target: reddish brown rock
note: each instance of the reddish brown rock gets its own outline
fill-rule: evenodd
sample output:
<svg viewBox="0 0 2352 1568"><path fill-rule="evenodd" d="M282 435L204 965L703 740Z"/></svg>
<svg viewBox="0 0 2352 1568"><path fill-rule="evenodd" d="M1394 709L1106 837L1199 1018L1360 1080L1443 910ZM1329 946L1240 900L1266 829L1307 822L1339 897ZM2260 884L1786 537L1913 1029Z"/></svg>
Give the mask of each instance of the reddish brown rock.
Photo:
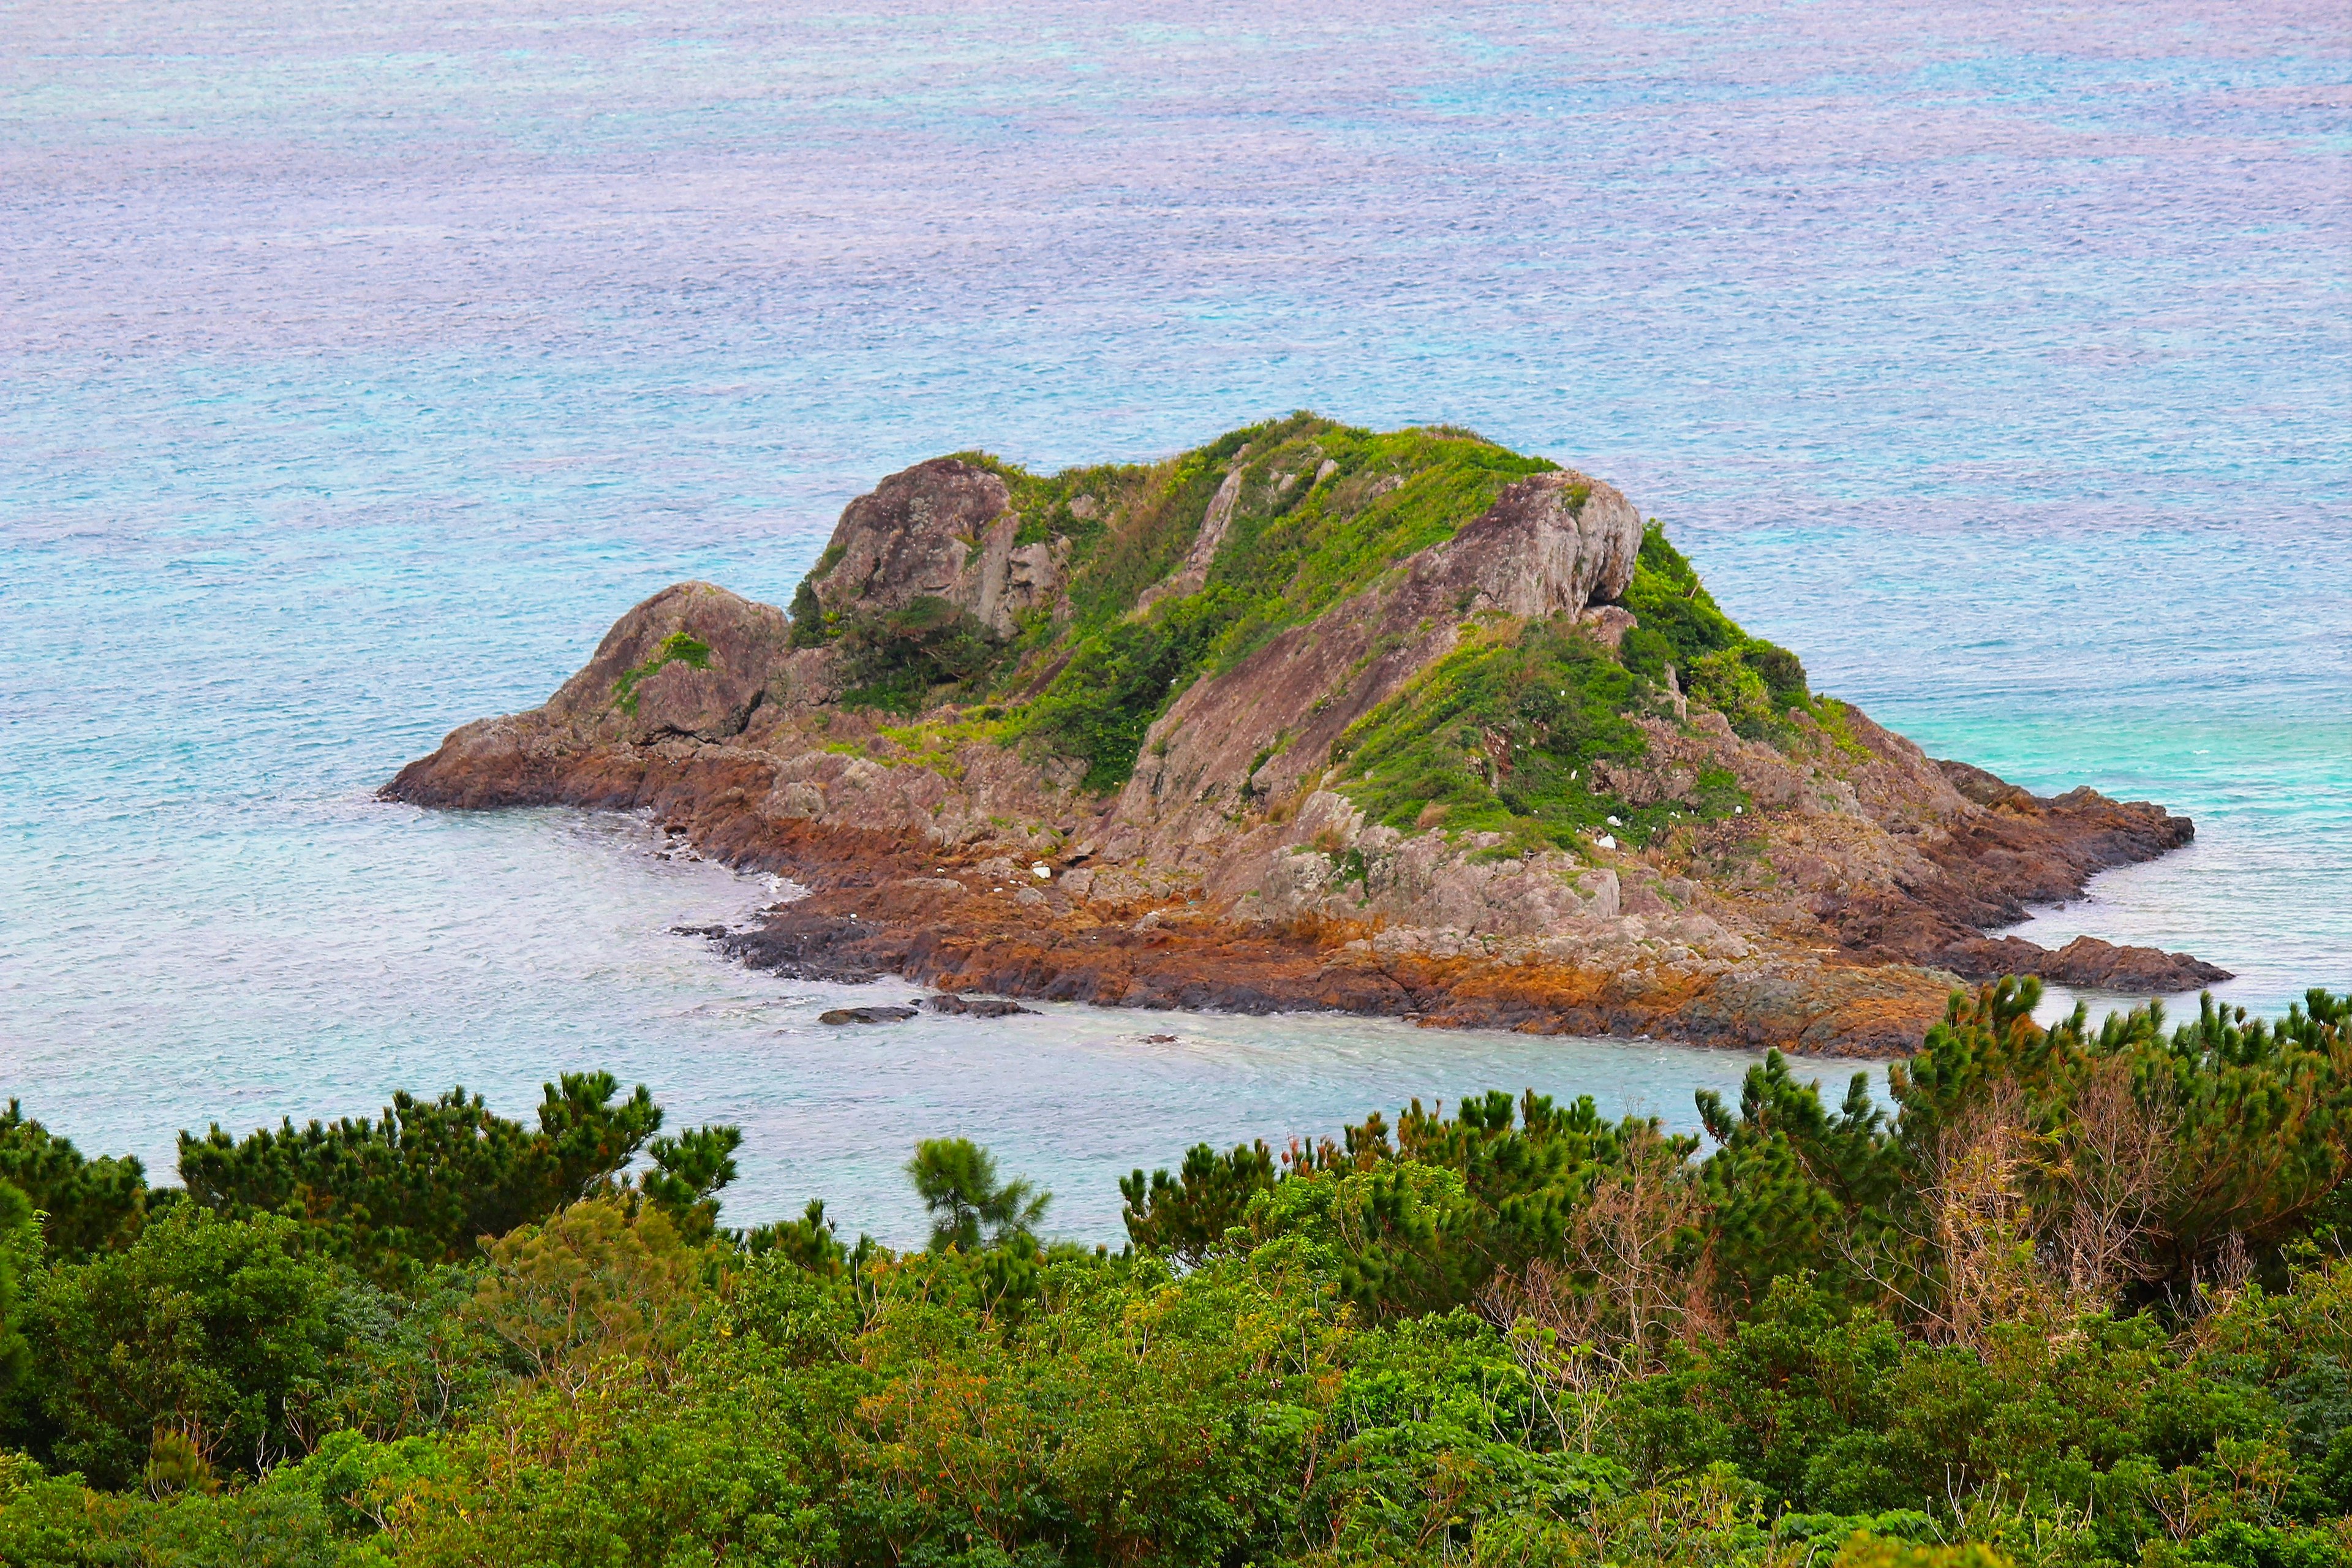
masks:
<svg viewBox="0 0 2352 1568"><path fill-rule="evenodd" d="M2169 953L2149 946L2117 946L2084 935L2067 943L2032 973L2070 986L2147 995L2182 992L2231 978L2230 973L2183 953Z"/></svg>

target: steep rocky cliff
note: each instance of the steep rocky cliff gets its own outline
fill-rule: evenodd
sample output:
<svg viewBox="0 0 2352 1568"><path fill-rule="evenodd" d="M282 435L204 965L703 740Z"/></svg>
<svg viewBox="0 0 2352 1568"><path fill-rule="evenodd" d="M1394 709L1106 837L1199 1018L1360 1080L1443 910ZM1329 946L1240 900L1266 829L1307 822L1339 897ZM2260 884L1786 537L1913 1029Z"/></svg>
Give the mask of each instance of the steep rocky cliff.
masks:
<svg viewBox="0 0 2352 1568"><path fill-rule="evenodd" d="M544 708L466 726L385 786L388 797L436 806L547 803L650 808L714 855L789 873L814 891L723 940L748 963L833 976L898 973L940 986L1146 1005L1334 1008L1552 1031L1637 1033L1826 1051L1898 1050L1916 1041L1955 983L2010 971L2122 989L2173 992L2221 976L2192 958L2082 940L2057 952L1982 931L2078 892L2091 874L2187 843L2189 821L2083 789L2042 800L1963 763L1937 762L1808 684L1800 660L1733 625L1657 529L1610 484L1445 428L1374 434L1298 415L1160 463L1034 476L973 453L917 465L853 502L787 616L703 583L675 585L630 611Z"/></svg>

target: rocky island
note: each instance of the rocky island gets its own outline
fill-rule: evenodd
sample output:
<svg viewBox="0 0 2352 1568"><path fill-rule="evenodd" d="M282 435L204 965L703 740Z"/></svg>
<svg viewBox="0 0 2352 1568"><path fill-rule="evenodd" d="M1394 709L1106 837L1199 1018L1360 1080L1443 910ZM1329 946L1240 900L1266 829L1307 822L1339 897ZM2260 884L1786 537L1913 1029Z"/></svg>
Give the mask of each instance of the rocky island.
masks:
<svg viewBox="0 0 2352 1568"><path fill-rule="evenodd" d="M942 989L1153 1007L1341 1011L1549 1032L1652 1036L1841 1055L1913 1048L1958 984L2010 973L2142 994L2181 991L2227 976L2193 957L2081 939L2058 951L1984 932L2081 892L2092 874L2187 844L2189 820L2083 788L2043 799L1963 763L1939 761L1809 684L1800 658L1736 626L1654 523L1604 481L1443 426L1373 434L1304 414L1241 430L1164 462L1035 475L974 452L919 463L852 502L788 613L700 582L673 585L624 615L585 666L537 710L467 724L383 787L389 799L460 809L547 804L643 809L709 857L788 875L810 892L715 939L749 964L835 979L894 973Z"/></svg>

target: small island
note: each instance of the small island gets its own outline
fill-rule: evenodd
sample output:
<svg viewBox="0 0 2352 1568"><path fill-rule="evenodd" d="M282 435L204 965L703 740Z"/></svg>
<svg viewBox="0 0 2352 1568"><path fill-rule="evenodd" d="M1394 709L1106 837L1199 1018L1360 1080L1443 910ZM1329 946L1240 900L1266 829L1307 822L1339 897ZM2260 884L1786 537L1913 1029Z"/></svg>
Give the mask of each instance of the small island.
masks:
<svg viewBox="0 0 2352 1568"><path fill-rule="evenodd" d="M1961 762L1939 761L1811 685L1798 655L1748 634L1723 612L1660 527L1606 481L1444 426L1374 433L1303 413L1242 429L1161 462L1034 474L973 451L919 463L851 502L787 613L702 582L673 585L630 610L544 707L467 724L383 787L386 798L444 808L546 805L643 809L709 857L790 876L811 891L715 940L752 966L841 980L892 973L948 992L1241 1012L1324 1009L1475 1026L1869 1056L1914 1050L1959 984L2014 974L2138 994L2178 994L2229 976L2193 957L2082 938L2057 951L1987 931L2081 892L2097 870L2151 858L2190 841L2189 819L2081 788L2044 799Z"/></svg>

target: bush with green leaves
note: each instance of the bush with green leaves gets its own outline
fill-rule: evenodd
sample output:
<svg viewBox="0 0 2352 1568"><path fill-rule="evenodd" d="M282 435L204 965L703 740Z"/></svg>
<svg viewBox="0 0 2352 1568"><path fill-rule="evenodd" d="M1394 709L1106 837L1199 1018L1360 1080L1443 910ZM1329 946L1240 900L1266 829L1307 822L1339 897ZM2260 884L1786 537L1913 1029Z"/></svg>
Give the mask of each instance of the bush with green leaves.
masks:
<svg viewBox="0 0 2352 1568"><path fill-rule="evenodd" d="M841 705L847 708L872 708L910 716L929 706L934 688L981 683L1004 656L1003 647L970 612L937 596L924 595L889 610L854 612L843 618L832 635L843 649Z"/></svg>
<svg viewBox="0 0 2352 1568"><path fill-rule="evenodd" d="M1607 832L1640 845L1676 823L1713 821L1751 803L1728 773L1717 767L1699 772L1685 796L1632 802L1609 782L1604 765L1637 766L1648 753L1649 740L1633 717L1653 704L1639 680L1583 628L1564 618L1528 624L1498 619L1471 635L1393 698L1351 725L1333 747L1335 784L1375 822L1407 830L1443 823L1448 832L1500 832L1526 848L1570 847L1585 836Z"/></svg>
<svg viewBox="0 0 2352 1568"><path fill-rule="evenodd" d="M1740 733L1752 739L1769 735L1788 709L1815 707L1801 663L1790 651L1745 633L1715 602L1688 560L1670 543L1654 519L1644 530L1633 577L1621 601L1639 623L1624 636L1621 655L1626 668L1653 682L1664 682L1672 669L1681 689L1722 711Z"/></svg>
<svg viewBox="0 0 2352 1568"><path fill-rule="evenodd" d="M217 1471L257 1473L302 1450L336 1390L368 1289L339 1263L305 1249L299 1223L278 1215L229 1218L184 1202L153 1215L131 1246L45 1271L34 1284L28 1323L40 1413L55 1436L48 1446L58 1461L102 1487L124 1487L142 1473L159 1432L177 1432L193 1440Z"/></svg>
<svg viewBox="0 0 2352 1568"><path fill-rule="evenodd" d="M715 1221L718 1192L733 1177L737 1130L710 1126L661 1138L663 1112L642 1084L623 1100L610 1073L568 1073L545 1087L535 1127L497 1116L461 1087L429 1101L400 1092L377 1120L349 1118L232 1137L215 1123L203 1138L181 1134L178 1166L190 1201L229 1215L279 1215L299 1219L301 1245L327 1249L383 1282L414 1268L476 1257L479 1241L543 1219L568 1203L631 1186L688 1228L706 1235ZM633 1181L626 1173L642 1153L651 1164Z"/></svg>
<svg viewBox="0 0 2352 1568"><path fill-rule="evenodd" d="M23 1115L19 1102L12 1098L0 1116L0 1180L22 1192L41 1215L44 1239L50 1256L76 1258L125 1242L136 1233L146 1205L147 1187L142 1163L130 1155L86 1159L72 1143Z"/></svg>
<svg viewBox="0 0 2352 1568"><path fill-rule="evenodd" d="M723 1232L711 1196L683 1223L639 1181L605 1181L458 1260L370 1285L345 1262L336 1220L160 1202L130 1245L43 1262L26 1211L17 1225L37 1422L0 1464L0 1563L959 1564L1733 1565L1737 1568L2298 1568L2352 1561L2352 1259L2345 1254L2343 1099L2352 1003L2323 993L2267 1023L2212 1005L2177 1028L2155 1010L2037 1025L2031 983L1961 994L1919 1055L1892 1076L1892 1113L1858 1087L1833 1102L1777 1055L1750 1070L1738 1097L1701 1096L1702 1139L1528 1093L1368 1117L1325 1141L1191 1150L1180 1168L1122 1181L1131 1247L1118 1253L1040 1240L1042 1195L965 1140L926 1142L908 1172L935 1233L922 1252L843 1242L821 1203L788 1222Z"/></svg>

